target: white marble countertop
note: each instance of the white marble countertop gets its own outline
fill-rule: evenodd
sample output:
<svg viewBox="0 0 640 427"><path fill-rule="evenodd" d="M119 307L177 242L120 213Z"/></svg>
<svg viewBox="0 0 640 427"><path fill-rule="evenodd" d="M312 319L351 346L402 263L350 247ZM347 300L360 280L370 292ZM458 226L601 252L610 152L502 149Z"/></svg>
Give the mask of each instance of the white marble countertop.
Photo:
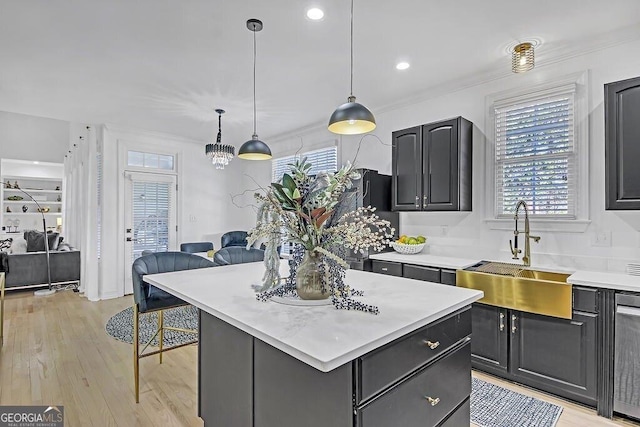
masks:
<svg viewBox="0 0 640 427"><path fill-rule="evenodd" d="M567 281L572 284L610 289L636 292L640 292L640 276L636 276L620 273L581 271L577 271L569 277Z"/></svg>
<svg viewBox="0 0 640 427"><path fill-rule="evenodd" d="M381 314L375 315L359 311L337 310L331 305L311 307L290 306L272 302L258 302L250 285L260 281L264 271L264 265L260 262L158 274L145 276L145 281L177 296L210 314L238 328L321 371L327 372L482 298L483 293L479 291L384 275L352 270L347 270L346 283L355 288L365 291L365 296L357 299L362 302L378 306ZM288 272L287 261L281 263L283 273Z"/></svg>
<svg viewBox="0 0 640 427"><path fill-rule="evenodd" d="M411 255L401 254L397 252L386 252L384 253L375 254L370 256L371 259L412 264L417 265L428 266L451 269L463 269L479 262L480 260L476 259L454 258L455 257L439 256L420 253Z"/></svg>

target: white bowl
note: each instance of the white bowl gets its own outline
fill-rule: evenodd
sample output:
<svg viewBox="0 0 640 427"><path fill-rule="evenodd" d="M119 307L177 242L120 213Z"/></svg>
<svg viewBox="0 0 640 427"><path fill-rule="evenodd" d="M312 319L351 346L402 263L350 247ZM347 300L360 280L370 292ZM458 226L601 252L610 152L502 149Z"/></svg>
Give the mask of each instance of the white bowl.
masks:
<svg viewBox="0 0 640 427"><path fill-rule="evenodd" d="M390 245L397 252L403 254L415 254L420 253L423 249L427 243L413 244L404 244L395 242L391 242Z"/></svg>

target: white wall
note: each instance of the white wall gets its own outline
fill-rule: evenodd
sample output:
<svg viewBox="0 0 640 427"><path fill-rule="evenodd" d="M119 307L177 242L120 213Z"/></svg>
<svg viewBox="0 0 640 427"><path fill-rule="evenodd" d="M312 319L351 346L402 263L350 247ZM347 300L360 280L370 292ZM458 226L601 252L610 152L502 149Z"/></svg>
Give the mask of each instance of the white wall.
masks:
<svg viewBox="0 0 640 427"><path fill-rule="evenodd" d="M124 226L124 184L123 179L124 163L118 152L118 146L124 144L128 148L173 153L177 153L178 191L178 242L201 241L212 241L215 247L219 248L220 237L224 232L237 229L245 231L255 223L252 207L238 208L231 201L231 195L237 195L254 184L243 174L245 169L251 170L256 166L242 165L243 160L235 159L223 170L216 170L204 153L205 142L195 141L165 134L132 130L106 125L98 131L98 140L102 141L103 159L103 223L99 299L123 296L124 282L124 268L131 268L125 263L122 243L125 239ZM250 194L236 198L238 204L245 205L251 201Z"/></svg>
<svg viewBox="0 0 640 427"><path fill-rule="evenodd" d="M0 157L9 159L28 160L34 160L46 162L62 163L69 140L69 122L39 117L0 111Z"/></svg>
<svg viewBox="0 0 640 427"><path fill-rule="evenodd" d="M389 175L391 171L391 131L462 115L474 123L473 176L473 211L469 213L402 213L400 232L408 234L423 234L428 237L429 252L438 254L509 260L508 240L512 235L511 231L490 229L485 220L491 218L493 199L486 197L486 187L493 184L493 178L485 173L487 163L494 160L487 156L487 145L493 142L485 140L485 100L487 96L507 90L552 82L567 75L589 70L589 184L590 192L589 215L591 221L584 232L538 232L533 224L531 230L542 237L539 244L532 243L532 265L556 265L571 268L622 271L628 261L640 262L640 212L617 212L604 210L604 129L603 84L640 75L640 40L575 57L546 66L539 62L536 69L523 75L512 75L430 98L426 95L421 101L380 112L374 111L378 125L374 133L381 141L373 137L349 136L340 137L340 150L343 162L354 158L360 139L362 146L356 162L358 166L376 169ZM307 144L316 144L336 137L323 127L272 143L273 151L288 151L300 144L300 138ZM611 247L597 247L592 244L596 233L611 235ZM264 183L268 182L268 176L263 176ZM359 94L364 101L366 94Z"/></svg>

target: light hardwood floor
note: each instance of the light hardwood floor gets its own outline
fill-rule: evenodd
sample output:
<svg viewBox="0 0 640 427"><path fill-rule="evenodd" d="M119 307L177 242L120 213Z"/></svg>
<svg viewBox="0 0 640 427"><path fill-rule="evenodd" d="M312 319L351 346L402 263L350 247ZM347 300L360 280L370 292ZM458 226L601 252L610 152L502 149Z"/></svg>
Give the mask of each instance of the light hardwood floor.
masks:
<svg viewBox="0 0 640 427"><path fill-rule="evenodd" d="M0 405L55 404L65 406L66 426L203 426L202 420L197 417L197 346L189 346L165 354L163 365L159 365L156 356L141 360L141 392L139 405L134 402L132 373L132 346L115 340L106 334L104 327L109 317L132 304L132 297L90 303L79 294L67 290L48 297L34 297L31 292L9 293L6 302L5 343L0 352ZM611 421L597 416L593 410L479 373L474 373L477 377L565 407L557 427L614 426L640 426L628 420L615 419Z"/></svg>

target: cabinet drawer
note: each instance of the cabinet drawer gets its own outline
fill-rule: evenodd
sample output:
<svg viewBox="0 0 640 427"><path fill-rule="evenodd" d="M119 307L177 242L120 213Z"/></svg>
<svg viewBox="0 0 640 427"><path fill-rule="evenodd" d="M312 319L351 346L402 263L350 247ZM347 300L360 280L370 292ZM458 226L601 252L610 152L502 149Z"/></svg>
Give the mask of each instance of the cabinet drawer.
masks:
<svg viewBox="0 0 640 427"><path fill-rule="evenodd" d="M456 286L456 272L457 271L453 270L442 269L441 272L441 283L444 284Z"/></svg>
<svg viewBox="0 0 640 427"><path fill-rule="evenodd" d="M388 387L422 366L453 345L471 334L471 310L467 309L463 311L455 313L433 324L428 325L407 336L393 342L358 359L358 403L368 399L380 391Z"/></svg>
<svg viewBox="0 0 640 427"><path fill-rule="evenodd" d="M405 264L403 271L403 277L425 281L440 283L441 276L441 272L439 268L411 265Z"/></svg>
<svg viewBox="0 0 640 427"><path fill-rule="evenodd" d="M441 422L457 407L470 396L471 388L471 373L470 344L466 342L464 346L400 384L360 410L358 414L358 427L387 427L391 426L416 427L435 427ZM468 420L462 425L470 424Z"/></svg>
<svg viewBox="0 0 640 427"><path fill-rule="evenodd" d="M403 272L402 264L393 262L373 260L372 265L372 271L375 273L384 274L402 277L402 270Z"/></svg>
<svg viewBox="0 0 640 427"><path fill-rule="evenodd" d="M444 423L438 427L457 427L466 426L470 421L470 399L468 399L456 409L454 413L449 416Z"/></svg>
<svg viewBox="0 0 640 427"><path fill-rule="evenodd" d="M598 292L597 289L589 288L584 288L576 286L573 286L572 290L573 292L573 310L592 313L598 313L597 304L597 296Z"/></svg>

